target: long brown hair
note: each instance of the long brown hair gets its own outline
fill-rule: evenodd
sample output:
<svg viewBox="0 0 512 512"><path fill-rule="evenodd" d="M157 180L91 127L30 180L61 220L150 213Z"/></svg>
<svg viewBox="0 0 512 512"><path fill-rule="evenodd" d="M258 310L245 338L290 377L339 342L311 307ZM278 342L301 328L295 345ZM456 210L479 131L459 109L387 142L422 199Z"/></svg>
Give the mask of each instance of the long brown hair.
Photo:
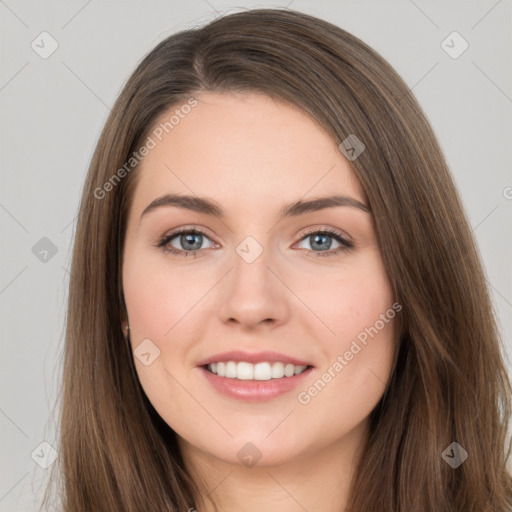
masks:
<svg viewBox="0 0 512 512"><path fill-rule="evenodd" d="M143 144L158 118L170 107L183 105L201 91L256 91L299 107L321 125L338 144L355 134L366 148L351 164L367 195L373 214L382 257L398 303L403 304L400 342L395 368L383 397L371 414L370 433L354 477L347 512L400 512L421 511L508 512L512 506L512 481L505 465L511 451L507 441L511 388L504 364L503 352L478 252L442 152L426 117L403 80L377 52L339 27L299 12L281 9L256 9L224 16L199 29L180 32L165 39L144 58L126 84L114 106L98 142L83 189L72 260L65 344L59 457L57 465L62 482L61 506L67 511L179 511L197 507L201 482L193 481L185 469L173 430L157 414L141 388L121 325L126 316L121 275L126 220L136 182L137 166L126 168L126 164ZM446 449L452 458L455 441L469 454L457 468L447 463Z"/></svg>

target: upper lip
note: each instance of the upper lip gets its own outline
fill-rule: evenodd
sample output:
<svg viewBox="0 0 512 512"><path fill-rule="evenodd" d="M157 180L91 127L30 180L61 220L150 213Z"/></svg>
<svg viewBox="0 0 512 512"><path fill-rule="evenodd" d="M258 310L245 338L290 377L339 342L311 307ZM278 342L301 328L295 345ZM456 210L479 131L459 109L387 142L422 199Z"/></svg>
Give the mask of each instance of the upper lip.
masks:
<svg viewBox="0 0 512 512"><path fill-rule="evenodd" d="M232 361L237 362L244 361L254 364L262 362L281 362L287 364L292 364L296 366L312 366L311 364L302 360L272 351L264 351L252 353L237 350L233 351L229 351L216 354L198 362L198 366L205 366L212 363Z"/></svg>

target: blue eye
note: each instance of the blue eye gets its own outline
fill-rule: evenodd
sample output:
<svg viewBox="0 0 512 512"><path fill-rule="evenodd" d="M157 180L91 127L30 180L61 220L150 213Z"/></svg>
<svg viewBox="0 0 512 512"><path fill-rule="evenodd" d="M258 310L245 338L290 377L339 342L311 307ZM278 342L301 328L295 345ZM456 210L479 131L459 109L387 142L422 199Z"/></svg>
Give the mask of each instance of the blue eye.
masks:
<svg viewBox="0 0 512 512"><path fill-rule="evenodd" d="M205 239L211 240L206 234L197 228L192 229L184 229L170 234L163 237L157 245L157 247L162 248L164 252L187 257L189 254L195 257L200 250L204 249L202 246ZM304 236L299 240L308 240L311 249L306 248L308 253L315 256L332 256L344 251L348 251L354 247L353 243L345 239L338 231L332 229L312 231ZM338 247L331 249L333 238L338 245ZM172 244L176 240L182 248L176 247Z"/></svg>
<svg viewBox="0 0 512 512"><path fill-rule="evenodd" d="M352 249L355 245L347 240L338 231L331 229L314 231L307 234L300 240L305 240L309 241L309 244L312 249L307 249L308 253L312 254L315 256L331 256ZM336 248L331 250L332 242L332 238L340 245ZM319 249L319 251L311 250L314 248Z"/></svg>
<svg viewBox="0 0 512 512"><path fill-rule="evenodd" d="M197 229L185 229L187 230L182 230L169 235L164 236L157 246L162 248L166 252L174 254L187 256L190 254L196 256L197 251L201 249L204 238L208 238L205 233ZM171 245L171 242L177 239L179 243L184 249L177 248Z"/></svg>

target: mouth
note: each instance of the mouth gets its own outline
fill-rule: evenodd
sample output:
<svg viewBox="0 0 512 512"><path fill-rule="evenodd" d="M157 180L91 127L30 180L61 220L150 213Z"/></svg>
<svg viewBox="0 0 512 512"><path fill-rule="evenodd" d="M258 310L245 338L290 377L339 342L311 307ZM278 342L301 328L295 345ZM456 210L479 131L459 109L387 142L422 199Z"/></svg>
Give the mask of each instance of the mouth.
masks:
<svg viewBox="0 0 512 512"><path fill-rule="evenodd" d="M222 361L218 362L201 365L206 371L219 377L244 381L267 381L272 380L287 379L303 373L313 367L310 365L297 365L278 361L276 362L260 362L255 364L245 361Z"/></svg>
<svg viewBox="0 0 512 512"><path fill-rule="evenodd" d="M269 350L257 352L251 352L239 350L233 350L216 354L196 363L207 384L214 390L226 397L233 398L247 402L256 402L268 400L290 392L302 383L315 371L315 367L307 361L281 353Z"/></svg>
<svg viewBox="0 0 512 512"><path fill-rule="evenodd" d="M268 401L280 396L286 399L296 399L290 393L300 385L304 386L305 381L316 369L310 365L295 365L291 363L261 361L254 364L244 361L218 361L218 362L204 364L198 367L203 375L208 386L224 397L250 403Z"/></svg>

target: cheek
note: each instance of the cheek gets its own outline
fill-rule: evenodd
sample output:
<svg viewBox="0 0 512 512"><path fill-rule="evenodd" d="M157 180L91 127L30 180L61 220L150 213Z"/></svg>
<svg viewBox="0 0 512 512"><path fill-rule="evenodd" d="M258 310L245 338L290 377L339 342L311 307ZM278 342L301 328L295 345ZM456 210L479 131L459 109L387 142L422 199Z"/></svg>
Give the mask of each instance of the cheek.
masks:
<svg viewBox="0 0 512 512"><path fill-rule="evenodd" d="M365 408L375 404L384 388L384 384L389 378L396 347L395 317L400 314L393 306L394 300L391 286L381 262L377 255L372 255L358 265L341 270L336 279L324 280L322 287L314 288L315 292L309 295L309 300L326 327L322 330L326 335L318 336L321 324L316 337L323 353L321 373L329 372L325 379L329 381L328 391L321 393L327 402L339 400L342 395L348 406L354 408L361 408L361 413L370 412Z"/></svg>
<svg viewBox="0 0 512 512"><path fill-rule="evenodd" d="M336 377L331 377L329 387L323 398L329 403L342 402L347 409L353 411L354 416L362 418L369 413L381 397L390 376L396 347L396 316L401 313L393 307L394 299L389 281L381 265L376 263L372 272L364 273L341 282L331 294L332 300L327 313L329 322L336 334L324 351L328 356L325 370Z"/></svg>
<svg viewBox="0 0 512 512"><path fill-rule="evenodd" d="M329 307L328 313L335 332L342 340L354 339L358 337L364 338L364 333L378 322L379 330L383 329L380 319L391 307L393 303L393 298L386 280L373 277L372 279L355 280L346 284L333 295L333 300Z"/></svg>
<svg viewBox="0 0 512 512"><path fill-rule="evenodd" d="M325 325L325 339L333 341L328 345L342 350L345 345L376 323L392 306L394 301L392 289L380 259L377 254L373 254L354 265L345 267L341 266L339 271L315 282L312 281L304 286L302 295L310 308ZM379 321L380 330L382 326Z"/></svg>
<svg viewBox="0 0 512 512"><path fill-rule="evenodd" d="M157 411L162 412L168 408L169 403L173 402L173 416L187 415L185 405L190 405L185 397L180 400L175 398L180 395L180 387L172 377L175 373L173 366L177 360L183 362L187 344L182 342L191 334L186 331L189 324L184 320L189 320L187 314L198 299L199 290L187 285L187 281L183 274L178 271L171 271L163 258L156 258L141 251L134 251L126 256L123 268L123 288L130 326L130 339L134 353L136 372L144 391ZM150 364L146 365L137 355L139 345L145 347L144 352L150 354ZM146 343L149 338L151 344Z"/></svg>
<svg viewBox="0 0 512 512"><path fill-rule="evenodd" d="M163 257L157 258L145 255L140 251L136 261L126 260L123 272L123 282L124 294L130 321L139 337L154 339L157 344L170 336L174 327L187 313L199 299L203 292L190 282L183 273L178 270L170 271L169 266Z"/></svg>

